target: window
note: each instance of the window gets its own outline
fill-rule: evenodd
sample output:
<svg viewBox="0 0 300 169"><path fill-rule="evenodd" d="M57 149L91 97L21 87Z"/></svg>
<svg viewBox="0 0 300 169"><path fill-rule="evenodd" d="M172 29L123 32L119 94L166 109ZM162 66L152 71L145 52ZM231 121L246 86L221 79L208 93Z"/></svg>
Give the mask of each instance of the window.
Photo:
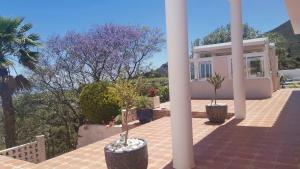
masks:
<svg viewBox="0 0 300 169"><path fill-rule="evenodd" d="M212 76L212 70L211 61L202 61L204 62L200 62L199 65L199 77L200 79L204 79L208 78Z"/></svg>
<svg viewBox="0 0 300 169"><path fill-rule="evenodd" d="M230 65L229 64L230 71L229 69L230 73L230 77L233 78L233 63L232 58L228 59L231 61L229 61ZM244 73L245 78L247 75L245 70L246 68L246 59L245 56L243 59L244 67L243 71Z"/></svg>
<svg viewBox="0 0 300 169"><path fill-rule="evenodd" d="M249 78L262 77L264 77L264 70L263 57L261 56L256 56L254 57L247 57L247 74Z"/></svg>
<svg viewBox="0 0 300 169"><path fill-rule="evenodd" d="M190 63L190 74L191 78L190 76L191 80L193 80L195 79L195 72L194 63Z"/></svg>
<svg viewBox="0 0 300 169"><path fill-rule="evenodd" d="M245 68L246 71L244 71L245 75L245 77L250 78L264 77L264 66L263 57L261 56L249 56L244 58ZM233 67L232 60L230 57L229 64L231 77L233 77Z"/></svg>

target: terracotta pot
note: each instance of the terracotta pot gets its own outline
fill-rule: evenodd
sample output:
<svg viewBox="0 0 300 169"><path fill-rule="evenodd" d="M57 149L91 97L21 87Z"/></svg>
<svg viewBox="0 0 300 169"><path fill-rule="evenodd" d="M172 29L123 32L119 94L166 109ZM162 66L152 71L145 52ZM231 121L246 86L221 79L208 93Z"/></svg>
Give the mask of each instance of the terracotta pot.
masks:
<svg viewBox="0 0 300 169"><path fill-rule="evenodd" d="M140 140L144 141L145 145L137 149L131 151L119 152L113 152L108 149L107 148L107 147L104 148L105 158L107 166L108 169L147 169L148 163L148 156L147 143L145 140L141 139Z"/></svg>
<svg viewBox="0 0 300 169"><path fill-rule="evenodd" d="M210 122L215 123L224 123L227 116L228 108L228 106L226 105L221 105L217 104L219 105L206 105L206 109L207 115L209 119Z"/></svg>

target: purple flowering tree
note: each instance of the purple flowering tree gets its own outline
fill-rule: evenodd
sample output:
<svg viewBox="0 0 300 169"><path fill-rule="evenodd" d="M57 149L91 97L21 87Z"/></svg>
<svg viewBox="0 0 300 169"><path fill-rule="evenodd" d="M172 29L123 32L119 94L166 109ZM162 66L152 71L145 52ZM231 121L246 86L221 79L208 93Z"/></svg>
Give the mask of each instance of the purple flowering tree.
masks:
<svg viewBox="0 0 300 169"><path fill-rule="evenodd" d="M45 100L45 103L55 112L55 116L62 121L58 124L65 124L70 136L78 131L80 125L84 123L79 107L79 97L81 86L90 83L104 80L115 81L120 77L129 79L135 77L141 73L147 65L147 59L151 58L153 54L160 51L165 42L163 35L158 29L153 29L145 27L117 25L113 24L95 26L85 33L72 32L68 32L63 36L52 36L46 43L41 55L39 65L35 73L32 77L34 84L34 88L37 92L41 92L49 94L50 101ZM69 137L66 141L71 149L76 147L76 139Z"/></svg>
<svg viewBox="0 0 300 169"><path fill-rule="evenodd" d="M87 80L92 81L110 80L114 81L121 75L129 79L133 78L140 74L145 68L147 64L147 59L151 58L153 54L160 51L165 42L163 35L159 29L151 29L146 27L128 26L109 24L108 25L96 26L85 33L68 32L64 37L53 37L48 41L46 51L52 57L66 60L71 63L75 62L80 68L80 74L84 75Z"/></svg>

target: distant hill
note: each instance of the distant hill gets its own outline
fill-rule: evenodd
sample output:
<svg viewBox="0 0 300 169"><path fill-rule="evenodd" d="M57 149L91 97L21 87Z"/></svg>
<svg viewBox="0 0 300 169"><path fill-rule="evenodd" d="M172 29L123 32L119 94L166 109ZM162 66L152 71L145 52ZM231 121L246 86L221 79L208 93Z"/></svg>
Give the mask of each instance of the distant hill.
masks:
<svg viewBox="0 0 300 169"><path fill-rule="evenodd" d="M287 40L286 48L289 50L291 56L296 57L300 57L300 35L295 35L290 21L288 21L268 32L272 32L280 34Z"/></svg>
<svg viewBox="0 0 300 169"><path fill-rule="evenodd" d="M154 70L152 70L144 74L145 77L152 77L150 78L157 77L168 77L168 64L166 63L164 64L163 64L158 68Z"/></svg>

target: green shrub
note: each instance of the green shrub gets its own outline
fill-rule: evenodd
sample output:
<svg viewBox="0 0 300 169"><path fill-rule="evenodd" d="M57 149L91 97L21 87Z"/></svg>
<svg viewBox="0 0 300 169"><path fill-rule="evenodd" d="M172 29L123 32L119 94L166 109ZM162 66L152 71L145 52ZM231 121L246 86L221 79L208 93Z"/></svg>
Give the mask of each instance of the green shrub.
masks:
<svg viewBox="0 0 300 169"><path fill-rule="evenodd" d="M108 83L104 82L99 82L97 83L89 84L84 87L80 95L80 105L82 112L89 121L93 123L102 124L106 124L108 123L121 112L121 109L118 103L118 101L115 95L111 90Z"/></svg>
<svg viewBox="0 0 300 169"><path fill-rule="evenodd" d="M120 114L116 116L114 120L114 123L118 125L122 124L122 115Z"/></svg>
<svg viewBox="0 0 300 169"><path fill-rule="evenodd" d="M289 83L288 88L300 88L300 84L296 82L290 84Z"/></svg>
<svg viewBox="0 0 300 169"><path fill-rule="evenodd" d="M164 86L160 87L159 90L160 102L163 103L169 101L169 88Z"/></svg>
<svg viewBox="0 0 300 169"><path fill-rule="evenodd" d="M139 109L150 108L151 106L151 104L148 97L144 96L139 96L136 101L136 105L135 105L137 109Z"/></svg>
<svg viewBox="0 0 300 169"><path fill-rule="evenodd" d="M148 94L149 89L151 88L160 89L162 87L168 87L168 78L144 78L143 80L143 84L139 91L139 94L145 96L149 95Z"/></svg>

